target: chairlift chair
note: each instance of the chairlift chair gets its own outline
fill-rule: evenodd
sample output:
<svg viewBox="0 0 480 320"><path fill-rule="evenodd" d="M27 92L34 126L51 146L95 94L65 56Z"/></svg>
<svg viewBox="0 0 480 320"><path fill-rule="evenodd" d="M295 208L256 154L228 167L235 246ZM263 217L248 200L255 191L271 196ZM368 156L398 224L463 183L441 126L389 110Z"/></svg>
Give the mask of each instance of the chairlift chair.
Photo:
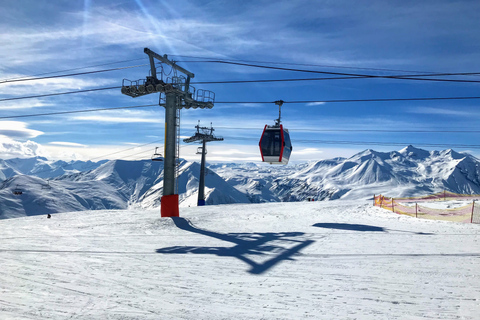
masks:
<svg viewBox="0 0 480 320"><path fill-rule="evenodd" d="M14 190L13 189L13 194L16 195L22 195L23 193L22 189L18 188L18 184Z"/></svg>
<svg viewBox="0 0 480 320"><path fill-rule="evenodd" d="M197 150L196 154L202 154L203 152L203 147L198 147ZM207 154L207 152L205 149L205 154Z"/></svg>
<svg viewBox="0 0 480 320"><path fill-rule="evenodd" d="M155 150L154 154L152 156L151 160L154 161L164 161L164 159L163 155L158 152L158 147L156 147Z"/></svg>

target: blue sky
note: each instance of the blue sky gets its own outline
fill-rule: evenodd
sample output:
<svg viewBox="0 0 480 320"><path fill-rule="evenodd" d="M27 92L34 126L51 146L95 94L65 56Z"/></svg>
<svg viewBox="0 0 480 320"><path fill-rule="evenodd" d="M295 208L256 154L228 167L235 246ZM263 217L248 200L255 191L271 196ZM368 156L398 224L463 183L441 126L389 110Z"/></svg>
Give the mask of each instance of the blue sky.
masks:
<svg viewBox="0 0 480 320"><path fill-rule="evenodd" d="M115 86L120 86L123 78L134 80L144 78L149 73L149 65L103 73L29 81L1 83L2 80L25 77L58 71L54 75L148 64L148 58L143 52L144 46L167 56L196 75L192 82L329 77L333 76L205 62L210 59L244 61L250 63L296 69L388 76L406 74L480 72L480 2L476 1L222 1L145 1L51 1L3 0L0 21L0 99ZM480 156L479 142L480 100L445 100L441 101L423 101L285 104L282 109L283 123L290 131L294 147L291 160L297 162L351 155L367 148L383 151L399 150L409 143L428 150L454 149ZM0 120L0 158L44 155L50 158L97 160L101 158L142 159L149 158L155 147L163 145L164 109L158 106L145 108L7 119ZM357 99L479 96L479 83L441 82L391 79L348 79L336 80L233 84L193 84L196 88L214 91L218 102L314 101ZM182 110L181 137L193 136L198 119L205 127L212 123L216 134L225 138L224 142L209 143L207 161L260 161L258 141L265 124L271 124L278 115L278 108L272 103L240 104L217 103L212 110ZM0 101L0 116L4 117L44 113L153 104L159 103L157 93L133 99L121 94L119 89L28 99ZM190 160L198 160L195 152L198 145L182 145L181 156ZM480 80L478 75L436 78Z"/></svg>

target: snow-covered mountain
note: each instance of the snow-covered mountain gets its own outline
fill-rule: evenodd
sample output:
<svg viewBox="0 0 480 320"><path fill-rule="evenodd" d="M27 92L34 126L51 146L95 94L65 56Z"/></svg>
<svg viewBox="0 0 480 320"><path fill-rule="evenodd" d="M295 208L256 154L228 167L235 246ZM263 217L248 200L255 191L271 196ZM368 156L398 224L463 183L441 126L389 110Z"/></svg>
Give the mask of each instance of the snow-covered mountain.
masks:
<svg viewBox="0 0 480 320"><path fill-rule="evenodd" d="M381 193L396 197L411 196L431 193L446 190L459 193L480 194L480 161L471 155L457 152L451 149L442 151L428 151L409 146L399 151L385 152L379 152L369 149L363 151L348 158L338 158L323 160L295 166L277 167L253 164L239 165L229 164L210 166L214 170L228 182L246 194L252 202L277 201L301 201L309 197L319 200L348 199L369 199L375 194Z"/></svg>
<svg viewBox="0 0 480 320"><path fill-rule="evenodd" d="M105 160L97 162L87 161L81 161L77 160L68 162L60 160L53 161L42 157L34 157L25 159L17 158L5 160L0 160L0 182L16 175L29 175L44 178L51 178L70 173L80 172L96 168L107 161Z"/></svg>
<svg viewBox="0 0 480 320"><path fill-rule="evenodd" d="M410 196L435 192L445 189L456 193L480 193L480 171L479 167L480 163L478 159L468 154L461 154L452 150L436 151L429 152L412 146L408 146L398 152L394 151L389 153L377 152L373 150L366 150L348 159L343 160L326 172L324 179L317 181L317 185L324 186L328 185L337 191L334 195L339 195L343 198L357 198L362 194L366 196L373 193L385 193L392 196ZM298 176L310 176L315 173L309 170L298 174Z"/></svg>
<svg viewBox="0 0 480 320"><path fill-rule="evenodd" d="M480 161L471 155L450 150L438 151L428 151L409 146L399 151L379 152L369 149L347 158L336 158L297 165L279 166L251 163L225 163L210 165L207 171L206 184L206 204L214 204L304 201L308 196L317 200L352 199L368 199L380 193L395 197L420 195L446 190L459 193L480 194ZM70 163L51 162L43 158L0 160L4 182L0 186L0 218L83 210L112 209L124 209L129 207L158 208L163 190L163 162L115 160L97 163L74 162ZM179 168L178 191L181 207L195 206L197 202L200 165L195 162L182 161ZM14 195L14 189L22 190L22 195ZM82 167L92 169L82 172Z"/></svg>
<svg viewBox="0 0 480 320"><path fill-rule="evenodd" d="M111 160L93 170L69 174L46 180L38 177L25 175L17 175L4 181L0 186L0 219L5 218L72 211L110 209L125 209L129 207L155 208L160 206L160 198L163 192L163 162ZM208 170L205 195L207 204L246 203L250 202L245 195L230 185L212 171ZM180 202L182 206L196 205L197 199L200 168L199 164L183 161L179 169L179 186ZM22 194L13 194L16 189Z"/></svg>

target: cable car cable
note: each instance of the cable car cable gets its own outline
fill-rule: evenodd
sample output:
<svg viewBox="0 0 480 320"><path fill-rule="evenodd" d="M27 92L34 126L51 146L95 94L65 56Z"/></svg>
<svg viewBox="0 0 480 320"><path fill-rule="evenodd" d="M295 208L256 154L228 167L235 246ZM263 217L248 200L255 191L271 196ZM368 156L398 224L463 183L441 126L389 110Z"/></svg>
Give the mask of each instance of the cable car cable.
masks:
<svg viewBox="0 0 480 320"><path fill-rule="evenodd" d="M93 112L104 111L117 110L126 109L143 108L155 106L158 106L158 104L151 104L149 105L143 105L133 106L119 107L105 108L93 109L77 110L73 111L53 112L48 113L32 114L22 115L12 116L8 116L0 117L0 119L8 119L17 118L30 117L43 116L60 115L65 114L84 113Z"/></svg>
<svg viewBox="0 0 480 320"><path fill-rule="evenodd" d="M0 102L6 101L19 100L24 99L39 98L52 96L56 96L63 95L80 93L91 92L106 90L119 89L122 87L120 86L116 86L114 87L109 87L99 88L80 90L76 91L72 91L56 93L37 95L20 97L8 98L0 99Z"/></svg>
<svg viewBox="0 0 480 320"><path fill-rule="evenodd" d="M405 101L422 101L445 100L461 100L476 99L480 99L480 96L474 96L470 97L435 97L413 98L384 98L362 99L348 99L326 100L303 100L291 101L285 100L284 103L289 104L295 104L318 103L339 103L362 102L382 102ZM215 104L270 104L275 102L273 101L224 101L215 101Z"/></svg>
<svg viewBox="0 0 480 320"><path fill-rule="evenodd" d="M416 98L389 98L367 99L351 99L329 100L318 100L296 101L284 101L284 103L293 104L322 103L343 103L366 102L387 102L410 101L424 101L447 100L471 100L480 99L480 95L476 97L438 97ZM28 117L42 116L66 114L81 113L103 111L122 109L143 108L147 107L158 106L158 104L151 104L149 105L132 106L122 107L105 108L95 109L91 109L71 111L45 113L10 116L6 116L0 117L0 119L8 119ZM214 103L216 104L271 104L275 101L258 101L254 102L250 101L223 101Z"/></svg>
<svg viewBox="0 0 480 320"><path fill-rule="evenodd" d="M378 68L359 67L349 66L329 65L317 64L297 63L285 62L263 61L248 60L236 59L220 59L216 57L215 58L211 57L202 57L190 56L182 55L168 54L168 56L173 56L189 58L202 59L219 60L232 61L237 62L235 61L254 63L270 64L291 65L307 66L332 68L347 69L369 70L376 71L385 71L398 72L421 73L426 74L433 73L437 73L439 72L425 71L417 71L396 69ZM177 61L180 62L204 62L202 61Z"/></svg>
<svg viewBox="0 0 480 320"><path fill-rule="evenodd" d="M389 142L355 141L351 141L345 140L341 141L335 140L321 140L299 139L295 139L295 143L306 143L311 144L315 143L322 144L334 144L357 145L368 145L391 146L401 146L412 145L428 147L444 147L467 148L480 149L480 145L462 144L447 144L433 143L411 142ZM235 140L243 140L258 141L258 138L239 137L235 137L223 136L227 141L228 139Z"/></svg>
<svg viewBox="0 0 480 320"><path fill-rule="evenodd" d="M252 67L259 68L279 70L286 71L290 71L310 73L315 73L331 75L348 76L359 78L373 78L392 79L409 80L432 81L459 82L471 82L475 83L480 82L480 80L468 80L446 79L432 79L420 78L418 77L433 76L441 76L464 75L479 75L479 72L459 73L447 73L433 74L411 75L396 75L392 76L372 75L359 74L347 73L333 72L313 70L300 69L277 67L250 64L244 63L223 61L219 60L208 61L214 63L218 63L229 64Z"/></svg>
<svg viewBox="0 0 480 320"><path fill-rule="evenodd" d="M82 75L93 74L107 72L122 70L131 68L135 68L143 66L149 66L149 64L142 64L144 65L129 66L125 67L121 67L109 69L90 71L75 73L59 75L40 77L29 78L19 79L0 81L0 85L6 83L21 82L28 81L32 81L48 79L59 78L75 76Z"/></svg>
<svg viewBox="0 0 480 320"><path fill-rule="evenodd" d="M190 84L225 84L248 83L276 82L301 81L310 81L327 80L350 79L354 79L347 77L343 78L339 77L335 77L333 78L315 78L293 79L282 79L248 80L237 80L219 81L197 82L193 82ZM97 88L64 92L45 94L28 96L16 97L0 99L0 102L17 100L55 96L80 93L100 91L106 90L121 89L121 86L115 86L111 87ZM445 81L470 82L480 82L480 81L470 81L466 80L464 81L448 79L444 79ZM224 103L245 103L243 102L221 102ZM257 103L272 103L270 102L254 102ZM325 102L323 101L316 101L319 102ZM451 97L446 99L452 99Z"/></svg>
<svg viewBox="0 0 480 320"><path fill-rule="evenodd" d="M115 152L107 154L102 155L94 158L92 158L85 160L85 162L92 161L102 158L104 158L98 161L105 160L106 160L105 157L107 157L111 155L116 154L130 150L135 148L139 148L162 141L163 141L163 139L159 139L151 142L136 146L125 149ZM40 174L40 173L52 171L51 169L47 169L41 171L35 172L36 175ZM81 169L84 169L93 168L96 164L92 164ZM71 164L67 163L63 165L58 168L64 168L70 165ZM22 174L18 176L22 176L25 174ZM116 159L114 160L119 160L117 159Z"/></svg>
<svg viewBox="0 0 480 320"><path fill-rule="evenodd" d="M400 79L413 80L436 81L461 82L480 82L475 80L445 79L431 79L417 78L424 76L424 77L441 76L480 75L479 72L444 73L428 73L404 75L390 75L386 76L378 75L354 74L301 69L286 68L267 66L242 63L225 60L211 60L209 61L200 61L202 62L215 63L236 64L244 66L290 71L327 74L332 75L340 75L348 77L334 78L318 78L314 80L354 79L375 78ZM145 66L149 66L149 64L141 64L143 65L130 66L107 69L59 75L40 77L21 78L13 79L1 80L0 84L7 83L39 80L74 76L99 73L114 71ZM224 82L220 81L212 81L210 82L197 82L197 84L233 83L242 83L239 81L228 81ZM258 82L273 82L279 80L261 80ZM70 69L71 70L75 70L89 68L89 67ZM304 81L308 79L299 80L295 79L294 81ZM58 72L49 72L53 74ZM132 59L136 61L140 59ZM248 83L252 81L244 81Z"/></svg>
<svg viewBox="0 0 480 320"><path fill-rule="evenodd" d="M120 63L136 61L140 60L144 60L144 58L138 58L136 59L132 59L113 62L95 65L90 66L80 67L68 69L47 72L16 78L2 79L0 82L1 83L13 80L18 80L28 78L37 77L49 74L53 74L57 73L64 72L79 70L98 67Z"/></svg>
<svg viewBox="0 0 480 320"><path fill-rule="evenodd" d="M480 130L420 130L395 130L373 129L307 129L289 128L289 131L298 132L380 132L403 133L480 133ZM253 130L258 131L258 128L248 127L237 127L215 126L219 129L234 130Z"/></svg>

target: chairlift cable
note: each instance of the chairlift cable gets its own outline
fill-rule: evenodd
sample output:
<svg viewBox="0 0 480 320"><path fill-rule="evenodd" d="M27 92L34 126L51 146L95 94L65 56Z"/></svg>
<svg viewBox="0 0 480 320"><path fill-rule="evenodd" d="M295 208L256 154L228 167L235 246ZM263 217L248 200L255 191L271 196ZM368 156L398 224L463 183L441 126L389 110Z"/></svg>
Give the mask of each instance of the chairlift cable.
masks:
<svg viewBox="0 0 480 320"><path fill-rule="evenodd" d="M343 69L368 70L385 72L386 71L393 72L397 72L429 74L434 74L440 72L424 71L419 71L396 69L381 68L361 67L350 66L332 65L319 64L301 63L283 62L265 61L261 61L238 59L230 59L226 58L224 59L220 59L217 57L201 57L195 56L181 55L169 54L169 56L173 56L180 57L198 59L210 59L206 61L197 60L187 61L177 61L180 62L186 62L190 63L201 62L210 62L213 60L220 60L238 62L254 63L284 65L308 66L309 67L321 67Z"/></svg>
<svg viewBox="0 0 480 320"><path fill-rule="evenodd" d="M102 108L94 109L76 110L72 111L54 112L47 113L33 114L22 115L12 116L8 116L0 117L0 119L8 119L17 118L30 117L43 116L60 115L65 114L84 113L93 112L104 111L117 110L126 109L143 108L155 106L158 106L158 104L151 104L147 105L129 106L122 107Z"/></svg>
<svg viewBox="0 0 480 320"><path fill-rule="evenodd" d="M205 61L194 61L196 62L219 63L238 65L252 67L288 71L324 74L342 76L347 76L340 78L325 78L322 80L348 79L380 78L389 79L419 80L428 81L466 82L478 83L479 81L475 80L453 79L434 79L418 78L421 77L446 76L465 76L480 75L480 72L441 73L420 72L420 74L398 75L372 75L352 73L347 73L333 72L314 70L287 68L245 63L237 62L230 60L207 60ZM0 84L16 82L31 81L55 78L69 77L74 76L107 72L140 67L145 66L149 66L149 64L140 64L142 65L129 66L107 69L82 72L49 76L20 78L0 80ZM199 82L196 84L203 84L226 83L219 81L214 81L210 82ZM276 80L262 80L259 82L272 82ZM68 69L71 70L77 70L91 67L83 67L81 68ZM377 69L381 71L394 71L390 69ZM238 81L229 81L228 83L242 83ZM43 73L44 74L48 74L62 72L60 71L55 72ZM303 65L308 66L308 64L289 64L292 65ZM140 59L124 60L129 61L141 60ZM403 70L396 70L400 72L408 72ZM296 81L305 81L306 79ZM318 78L314 80L321 80Z"/></svg>
<svg viewBox="0 0 480 320"><path fill-rule="evenodd" d="M427 74L415 75L414 74L408 75L392 75L388 76L376 75L368 75L364 74L348 73L334 72L314 70L300 69L277 67L251 64L235 62L231 62L219 60L212 60L211 63L219 63L236 65L268 69L287 71L322 74L344 76L348 76L356 78L373 78L390 79L409 80L432 81L455 82L466 82L479 83L480 80L472 80L450 79L436 79L418 78L421 77L441 76L476 75L480 75L479 72L448 73Z"/></svg>
<svg viewBox="0 0 480 320"><path fill-rule="evenodd" d="M61 78L75 76L83 75L100 73L114 71L127 69L131 68L135 68L143 66L147 66L150 64L142 64L144 65L129 66L125 67L121 67L109 69L91 71L75 73L59 75L48 76L42 77L27 78L10 80L0 81L0 85L6 83L18 82L31 81L42 80L46 79Z"/></svg>
<svg viewBox="0 0 480 320"><path fill-rule="evenodd" d="M447 100L473 100L480 99L480 96L474 96L470 97L436 97L414 98L387 98L365 99L350 99L328 100L285 101L286 104L297 104L320 103L343 103L366 102L389 102L412 101L424 101ZM125 109L142 108L156 106L159 104L150 104L148 105L131 106L121 107L104 108L94 109L90 109L70 111L31 114L0 117L0 119L8 119L29 117L58 115L65 114L82 113L102 111ZM274 103L274 101L216 101L215 104L269 104Z"/></svg>

